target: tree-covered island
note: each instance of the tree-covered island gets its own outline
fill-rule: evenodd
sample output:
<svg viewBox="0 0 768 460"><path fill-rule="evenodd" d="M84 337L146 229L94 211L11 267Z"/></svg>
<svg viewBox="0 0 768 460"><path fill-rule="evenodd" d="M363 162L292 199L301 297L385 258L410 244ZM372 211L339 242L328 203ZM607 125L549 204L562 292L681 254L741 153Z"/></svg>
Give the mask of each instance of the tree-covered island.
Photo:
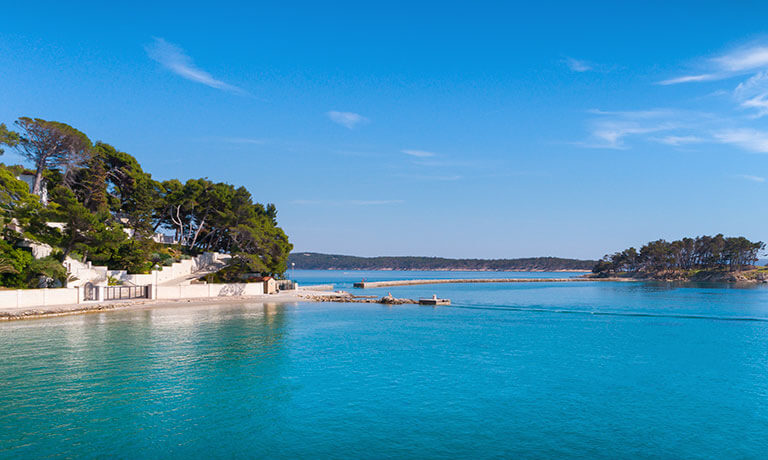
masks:
<svg viewBox="0 0 768 460"><path fill-rule="evenodd" d="M0 165L0 287L24 288L51 287L66 284L67 274L61 262L67 257L134 273L148 273L155 265L165 265L207 251L227 252L232 258L226 274L232 278L247 272L278 276L283 274L292 245L278 224L275 205L255 203L247 188L201 179L157 181L145 171L134 157L104 142L93 142L83 133L64 123L21 117L11 129L0 123L0 155L3 147L14 149L29 161L26 167ZM50 255L34 258L30 246L50 248Z"/></svg>
<svg viewBox="0 0 768 460"><path fill-rule="evenodd" d="M299 269L348 270L430 270L447 271L451 270L474 271L590 271L595 264L596 260L585 260L550 257L542 257L507 259L454 259L437 257L397 256L365 257L307 252L299 252L290 254L289 261Z"/></svg>
<svg viewBox="0 0 768 460"><path fill-rule="evenodd" d="M727 237L719 234L714 236L701 236L694 238L686 238L670 242L663 240L652 241L642 246L639 251L632 247L616 253L607 255L596 264L592 271L596 277L621 277L641 279L707 281L731 281L768 280L768 268L755 266L766 244L760 241L753 242L744 237Z"/></svg>

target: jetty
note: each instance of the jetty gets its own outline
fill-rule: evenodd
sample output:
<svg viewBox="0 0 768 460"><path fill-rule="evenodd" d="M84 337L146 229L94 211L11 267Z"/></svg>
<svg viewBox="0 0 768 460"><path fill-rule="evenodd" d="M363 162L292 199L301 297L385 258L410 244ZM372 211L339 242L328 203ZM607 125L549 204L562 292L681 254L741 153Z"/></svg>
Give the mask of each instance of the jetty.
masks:
<svg viewBox="0 0 768 460"><path fill-rule="evenodd" d="M412 299L406 298L396 298L390 293L382 297L374 296L358 296L342 291L338 291L332 293L328 292L320 294L303 294L302 297L306 300L317 302L363 303L370 304L396 305L413 304L432 306L446 306L451 305L450 299L440 299L435 295L431 298Z"/></svg>
<svg viewBox="0 0 768 460"><path fill-rule="evenodd" d="M373 282L367 281L356 282L352 285L356 288L373 288L403 286L438 284L475 283L544 283L579 282L610 281L627 281L629 280L618 278L500 278L496 279L429 279L376 281Z"/></svg>

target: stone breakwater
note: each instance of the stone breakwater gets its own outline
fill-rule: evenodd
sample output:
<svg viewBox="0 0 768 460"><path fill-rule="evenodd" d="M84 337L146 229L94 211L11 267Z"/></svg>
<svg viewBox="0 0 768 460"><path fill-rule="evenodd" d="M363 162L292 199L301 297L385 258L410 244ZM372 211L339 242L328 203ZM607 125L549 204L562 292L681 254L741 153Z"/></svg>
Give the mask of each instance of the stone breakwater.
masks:
<svg viewBox="0 0 768 460"><path fill-rule="evenodd" d="M302 295L302 298L314 302L330 302L353 303L382 304L391 305L414 304L419 304L418 300L403 298L396 298L390 295L379 298L375 296L354 296L348 293L342 292L343 293L318 295Z"/></svg>
<svg viewBox="0 0 768 460"><path fill-rule="evenodd" d="M546 282L550 283L557 282L569 282L622 281L633 281L633 280L618 278L593 278L579 277L577 278L510 278L488 279L431 279L409 280L396 280L371 282L365 281L354 283L354 288L373 288L403 286L419 285L438 284L473 283L539 283Z"/></svg>

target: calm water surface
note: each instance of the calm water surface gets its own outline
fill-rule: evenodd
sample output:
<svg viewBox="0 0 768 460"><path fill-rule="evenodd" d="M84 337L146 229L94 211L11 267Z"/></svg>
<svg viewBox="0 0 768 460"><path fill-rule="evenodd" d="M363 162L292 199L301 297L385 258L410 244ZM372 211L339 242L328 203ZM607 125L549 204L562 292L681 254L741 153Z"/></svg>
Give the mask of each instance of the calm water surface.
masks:
<svg viewBox="0 0 768 460"><path fill-rule="evenodd" d="M719 286L678 287L636 283L556 283L523 285L442 285L365 290L369 293L414 297L436 294L453 299L453 307L386 306L353 304L233 304L106 313L0 324L0 458L56 457L183 458L628 458L765 458L768 447L768 289ZM358 281L360 273L296 272L300 282ZM425 273L385 273L367 274L366 279L423 278Z"/></svg>

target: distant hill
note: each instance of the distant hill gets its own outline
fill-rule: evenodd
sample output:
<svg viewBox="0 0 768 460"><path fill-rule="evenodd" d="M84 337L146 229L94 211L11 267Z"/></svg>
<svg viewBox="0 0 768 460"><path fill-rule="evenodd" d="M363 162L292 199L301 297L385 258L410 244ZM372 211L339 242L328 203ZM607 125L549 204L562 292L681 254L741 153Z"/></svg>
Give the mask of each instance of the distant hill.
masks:
<svg viewBox="0 0 768 460"><path fill-rule="evenodd" d="M356 270L456 270L479 271L542 271L581 270L589 271L594 267L597 261L547 257L508 259L451 259L447 258L406 256L400 257L364 257L324 254L308 252L291 253L288 260L289 265L294 262L296 269Z"/></svg>

